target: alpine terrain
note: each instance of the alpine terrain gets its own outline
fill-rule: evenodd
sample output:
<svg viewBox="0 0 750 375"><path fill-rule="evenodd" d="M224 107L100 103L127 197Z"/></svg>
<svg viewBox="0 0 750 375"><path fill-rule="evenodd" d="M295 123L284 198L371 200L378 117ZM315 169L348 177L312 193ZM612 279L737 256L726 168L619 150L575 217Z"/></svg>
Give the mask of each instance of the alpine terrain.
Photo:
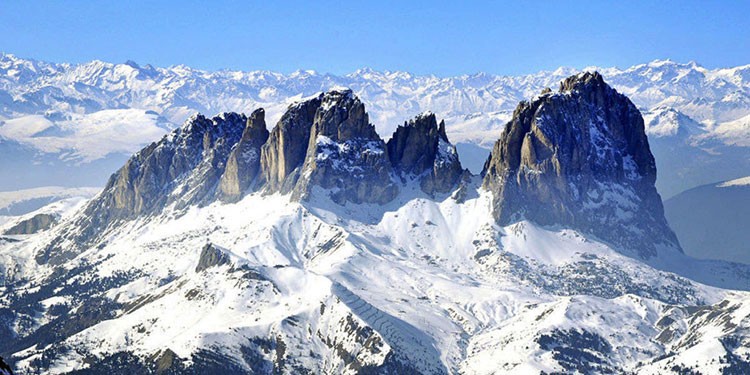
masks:
<svg viewBox="0 0 750 375"><path fill-rule="evenodd" d="M748 116L747 68L711 71L695 66L661 62L620 70L559 72L541 77L502 78L482 75L450 79L364 71L343 78L300 72L290 78L270 73L198 72L182 66L169 69L97 63L77 66L22 61L6 54L2 60L5 114L24 104L32 111L48 108L50 113L6 121L0 132L8 141L1 146L32 150L43 146L77 161L94 160L106 151L69 143L68 134L98 114L141 119L135 123L155 140L123 162L94 198L66 196L37 210L0 220L0 354L16 374L181 374L549 374L553 373L734 374L750 373L750 265L687 256L667 221L656 183L659 163L650 146L660 141L686 154L706 152L705 164L717 162L712 152L747 154L741 139L747 123L729 126L730 117ZM454 141L470 141L474 111L482 111L476 121L491 124L478 144L490 147L479 174L466 168ZM194 108L213 109L229 106L254 109L248 114L224 112L212 117L192 113ZM257 99L242 92L260 88L255 95L275 104L268 108L247 107ZM413 112L391 128L391 114ZM186 117L183 125L161 135L173 120ZM321 87L342 81L358 90ZM217 80L240 91L211 89ZM33 82L25 93L18 92L18 81ZM697 100L697 85L712 96ZM68 109L77 115L58 119ZM245 87L236 82L265 82ZM634 79L656 75L662 80Z"/></svg>
<svg viewBox="0 0 750 375"><path fill-rule="evenodd" d="M75 187L103 186L110 173L121 166L131 154L175 128L194 113L218 113L264 107L267 122L275 124L291 103L314 97L320 92L345 87L350 88L367 105L370 118L386 139L402 121L426 111L433 111L444 120L446 133L455 143L465 167L478 174L502 128L511 118L518 102L529 99L578 71L569 67L522 76L500 76L483 73L451 77L421 76L408 73L362 69L342 76L306 71L283 74L266 71L204 71L182 65L165 68L128 62L116 64L94 61L82 64L51 63L0 53L0 151L5 156L0 162L0 191L56 186ZM629 96L644 116L646 133L660 173L656 187L665 199L693 187L747 176L750 169L750 66L709 69L693 62L683 64L665 59L626 68L586 68L581 71L599 71L614 88Z"/></svg>

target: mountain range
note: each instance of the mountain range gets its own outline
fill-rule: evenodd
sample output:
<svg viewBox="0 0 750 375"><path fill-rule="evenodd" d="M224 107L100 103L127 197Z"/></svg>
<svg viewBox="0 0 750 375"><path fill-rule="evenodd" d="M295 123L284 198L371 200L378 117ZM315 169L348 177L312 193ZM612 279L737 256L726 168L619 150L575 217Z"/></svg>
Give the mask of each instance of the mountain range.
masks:
<svg viewBox="0 0 750 375"><path fill-rule="evenodd" d="M750 369L750 265L688 257L668 224L657 185L658 162L650 148L649 123L631 99L608 84L605 73L576 73L518 103L499 131L479 174L465 168L448 124L437 113L421 112L393 128L387 140L370 120L367 102L351 89L328 90L286 105L283 114L272 120L267 108L252 108L248 114L223 112L213 117L195 114L124 161L94 198L68 198L1 222L0 354L19 373L226 373L490 374L497 373L636 373L640 374L745 373Z"/></svg>
<svg viewBox="0 0 750 375"><path fill-rule="evenodd" d="M103 186L108 176L134 152L175 127L196 112L211 114L264 107L269 123L275 123L289 104L331 89L350 88L367 105L371 120L381 134L390 134L404 120L430 110L445 121L446 132L456 144L466 166L475 173L479 173L491 147L519 101L532 99L545 88L552 87L579 70L568 68L522 76L500 76L483 73L453 77L418 76L403 72L378 72L366 68L343 76L306 71L283 74L266 71L204 71L184 66L162 68L134 63L114 64L98 61L82 64L49 63L3 54L0 59L0 149L7 157L0 162L0 173L9 177L0 182L0 190L13 190L46 186ZM685 64L665 60L626 68L586 68L581 71L599 71L611 85L631 99L646 118L646 130L660 171L657 188L665 198L695 186L747 176L750 167L750 66L708 70L693 62Z"/></svg>

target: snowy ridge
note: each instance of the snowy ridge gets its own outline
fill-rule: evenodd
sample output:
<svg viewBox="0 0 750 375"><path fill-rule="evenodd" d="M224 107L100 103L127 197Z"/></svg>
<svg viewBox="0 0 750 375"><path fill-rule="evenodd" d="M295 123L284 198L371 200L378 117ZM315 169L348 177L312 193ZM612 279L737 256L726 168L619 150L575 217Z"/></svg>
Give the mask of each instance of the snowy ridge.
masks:
<svg viewBox="0 0 750 375"><path fill-rule="evenodd" d="M69 188L53 186L35 188L13 191L0 192L0 214L5 215L18 215L28 213L56 200L74 197L83 197L88 198L97 194L101 189L92 187L73 188Z"/></svg>

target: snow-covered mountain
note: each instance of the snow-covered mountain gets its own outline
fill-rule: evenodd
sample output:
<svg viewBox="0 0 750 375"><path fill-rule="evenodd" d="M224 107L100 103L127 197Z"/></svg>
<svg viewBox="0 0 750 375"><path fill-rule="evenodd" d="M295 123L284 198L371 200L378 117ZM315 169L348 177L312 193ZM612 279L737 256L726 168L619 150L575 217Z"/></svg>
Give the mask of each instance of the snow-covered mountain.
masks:
<svg viewBox="0 0 750 375"><path fill-rule="evenodd" d="M476 173L480 171L489 149L512 114L517 102L535 97L546 87L556 87L560 81L577 70L568 68L517 77L499 76L482 73L455 77L417 76L403 72L380 72L364 69L342 76L306 71L283 74L265 71L203 71L184 66L161 68L133 63L115 64L96 61L79 65L48 63L3 54L0 59L0 151L5 155L22 155L12 161L0 163L0 172L16 177L0 182L0 189L15 189L51 185L82 186L103 185L109 172L126 160L127 156L197 112L207 114L265 108L269 124L275 124L290 103L338 87L350 87L368 107L371 120L381 134L389 134L405 119L429 110L445 120L447 133L471 163L468 167ZM695 63L682 64L666 60L626 68L598 68L609 83L632 100L644 114L660 173L657 188L668 197L693 186L745 176L750 168L750 66L709 70ZM39 176L50 176L41 182ZM686 166L685 159L694 161Z"/></svg>
<svg viewBox="0 0 750 375"><path fill-rule="evenodd" d="M481 176L466 172L445 125L432 113L422 113L395 130L386 142L370 124L364 101L348 90L329 91L290 106L270 132L266 127L266 111L190 117L183 125L137 152L112 175L103 191L89 201L71 200L0 224L3 233L41 214L54 214L58 224L34 234L5 234L0 241L0 264L3 268L0 298L0 355L10 361L18 373L381 373L385 374L600 373L745 373L750 367L750 266L727 262L698 260L686 256L666 223L655 185L655 161L646 141L646 126L634 104L607 85L600 74L577 74L565 80L558 91L547 91L519 105L499 135Z"/></svg>

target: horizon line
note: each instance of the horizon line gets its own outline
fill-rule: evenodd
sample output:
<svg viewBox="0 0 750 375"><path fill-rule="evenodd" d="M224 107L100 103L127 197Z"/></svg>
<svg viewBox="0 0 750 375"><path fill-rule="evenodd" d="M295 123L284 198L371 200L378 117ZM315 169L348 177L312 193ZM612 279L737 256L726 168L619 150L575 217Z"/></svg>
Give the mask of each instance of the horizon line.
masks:
<svg viewBox="0 0 750 375"><path fill-rule="evenodd" d="M561 66L553 70L540 70L530 73L516 75L496 73L481 71L456 75L418 74L403 70L380 70L364 66L348 73L342 74L323 72L313 69L298 69L288 73L266 69L253 69L249 70L228 68L214 69L197 68L185 63L175 64L167 66L155 65L150 63L142 64L130 59L123 62L114 62L95 59L82 62L58 62L28 57L22 57L10 52L0 51L0 56L4 57L53 65L69 65L75 67L96 63L108 64L113 66L126 65L136 68L149 68L167 70L183 67L193 71L205 73L266 73L288 77L305 73L311 76L318 76L323 77L330 76L342 78L351 76L361 72L371 72L389 75L396 74L406 74L418 78L434 78L441 79L464 78L488 75L501 78L506 77L524 77L545 74L553 74L560 70L571 70L577 72L615 70L623 72L635 68L655 64L672 63L679 66L693 66L709 71L714 71L736 69L750 67L750 63L742 65L712 68L708 68L693 60L686 62L679 62L670 58L660 58L622 68L617 66L610 67L591 65L582 68L567 66Z"/></svg>

